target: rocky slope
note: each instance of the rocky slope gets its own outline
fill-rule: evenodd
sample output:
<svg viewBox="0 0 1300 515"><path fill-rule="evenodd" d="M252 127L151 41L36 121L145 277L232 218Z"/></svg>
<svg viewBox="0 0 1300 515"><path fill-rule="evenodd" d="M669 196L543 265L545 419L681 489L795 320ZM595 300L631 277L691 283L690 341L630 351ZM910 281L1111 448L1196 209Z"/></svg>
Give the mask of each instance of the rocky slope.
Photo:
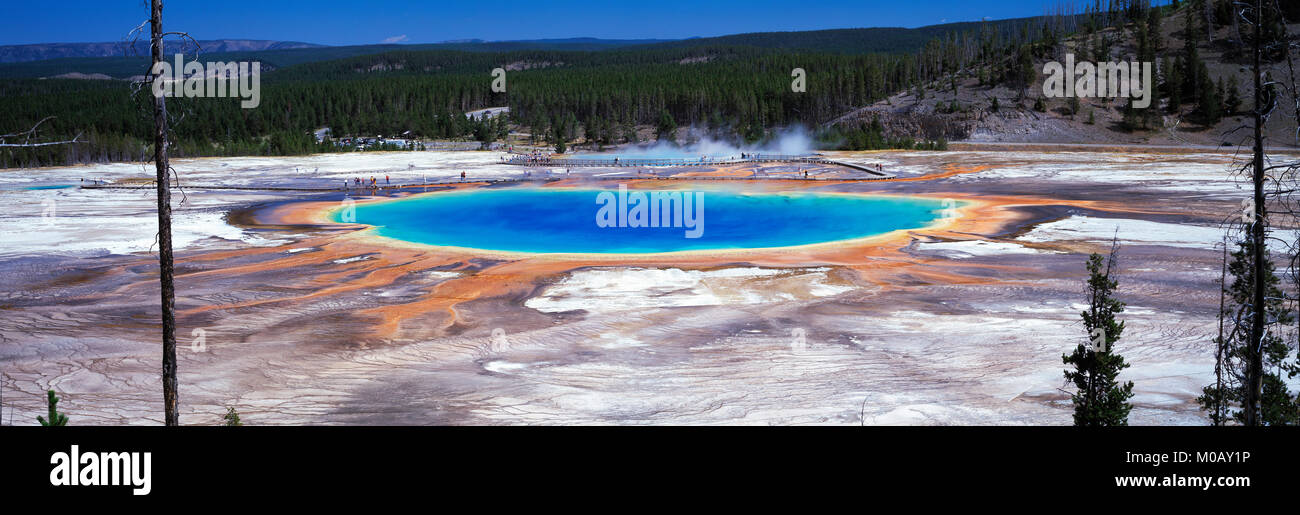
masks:
<svg viewBox="0 0 1300 515"><path fill-rule="evenodd" d="M952 141L1026 143L1121 144L1200 146L1216 147L1241 144L1250 132L1233 130L1251 123L1248 111L1252 94L1248 64L1232 56L1233 34L1228 26L1215 31L1215 41L1200 46L1199 50L1215 82L1221 77L1230 82L1234 76L1239 84L1242 107L1238 112L1225 116L1217 125L1207 126L1197 123L1191 115L1192 105L1185 105L1179 112L1170 112L1161 105L1160 115L1149 130L1125 131L1121 123L1124 99L1081 99L1079 113L1071 115L1065 98L1044 99L1046 108L1040 112L1033 108L1036 99L1042 96L1043 75L1028 90L1016 85L981 85L973 69L959 78L956 94L948 80L927 84L919 97L915 90L899 93L885 100L850 112L828 124L863 122L878 118L889 134L930 140L942 136ZM1295 119L1280 112L1268 125L1270 147L1293 147L1300 143L1295 133ZM1182 49L1183 12L1165 18L1161 57L1175 57ZM1111 55L1114 61L1130 61L1136 53L1136 45L1130 30L1110 29L1104 32L1117 40ZM1077 38L1068 40L1057 50L1057 58L1063 62L1065 53L1073 53L1080 44ZM1274 76L1281 78L1288 74L1285 61L1274 65ZM1289 25L1290 34L1300 33L1300 25ZM1038 71L1048 61L1040 58L1035 64Z"/></svg>

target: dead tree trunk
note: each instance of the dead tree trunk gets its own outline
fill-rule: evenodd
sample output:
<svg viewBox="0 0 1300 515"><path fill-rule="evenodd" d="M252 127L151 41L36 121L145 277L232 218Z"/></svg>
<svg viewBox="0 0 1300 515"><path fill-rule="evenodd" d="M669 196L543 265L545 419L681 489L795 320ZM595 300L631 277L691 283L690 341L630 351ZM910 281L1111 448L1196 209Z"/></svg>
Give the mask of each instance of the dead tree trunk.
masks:
<svg viewBox="0 0 1300 515"><path fill-rule="evenodd" d="M1214 42L1215 29L1214 26L1214 19L1213 2L1209 0L1202 0L1203 14L1207 36L1207 42L1212 43Z"/></svg>
<svg viewBox="0 0 1300 515"><path fill-rule="evenodd" d="M158 234L163 344L162 370L165 425L178 426L177 370L174 309L175 305L173 258L172 245L169 165L167 149L168 139L168 126L165 95L154 95L154 159L156 166L158 215ZM155 65L163 60L162 0L151 0L151 47L152 61ZM165 80L162 76L155 75L152 80Z"/></svg>
<svg viewBox="0 0 1300 515"><path fill-rule="evenodd" d="M1232 41L1237 44L1241 44L1242 40L1241 30L1239 20L1240 17L1235 8L1235 3L1232 17Z"/></svg>
<svg viewBox="0 0 1300 515"><path fill-rule="evenodd" d="M1263 0L1255 0L1254 39L1252 43L1255 106L1253 114L1254 120L1254 148L1253 163L1254 217L1251 229L1253 273L1251 317L1247 356L1247 363L1244 406L1245 425L1251 426L1260 425L1259 414L1263 379L1262 342L1265 334L1266 312L1265 300L1267 287L1265 270L1267 254L1265 248L1265 231L1264 162L1263 119L1266 107L1262 79L1262 48Z"/></svg>

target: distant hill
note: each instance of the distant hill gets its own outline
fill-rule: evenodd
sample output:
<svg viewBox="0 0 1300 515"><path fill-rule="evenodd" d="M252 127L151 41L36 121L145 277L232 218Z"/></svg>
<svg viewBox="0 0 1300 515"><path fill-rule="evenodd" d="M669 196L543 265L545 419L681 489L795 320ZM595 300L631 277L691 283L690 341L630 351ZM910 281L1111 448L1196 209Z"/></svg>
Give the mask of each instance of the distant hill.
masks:
<svg viewBox="0 0 1300 515"><path fill-rule="evenodd" d="M349 58L395 51L448 50L471 52L559 51L592 52L620 49L675 49L705 47L751 47L778 50L783 49L845 54L910 53L921 49L930 41L952 35L982 31L1007 32L1020 29L1026 21L1042 18L1033 17L990 21L952 23L914 28L863 28L805 31L749 33L678 40L644 39L605 39L585 37L503 41L485 41L477 39L452 40L429 44L388 44L329 46L298 42L224 39L200 41L205 60L255 60L272 70L300 64ZM121 79L139 75L147 68L148 46L142 40L134 45L124 42L90 43L60 43L0 46L0 78L45 78L72 74L109 76ZM168 53L180 51L179 41L168 44Z"/></svg>
<svg viewBox="0 0 1300 515"><path fill-rule="evenodd" d="M327 46L302 43L266 41L263 49L250 45L238 45L236 39L202 42L202 59L216 61L261 61L265 70L272 70L305 63L336 60L395 51L452 50L467 52L505 52L535 50L560 51L595 51L651 45L667 41L649 39L621 40L587 38L570 38L490 42L474 40L428 44L386 44L343 46ZM122 53L130 48L122 43L95 43L91 44L61 44L0 47L0 56L6 49L36 47L57 47L63 45L118 45L111 50L118 53L102 56L58 56L20 62L0 60L0 78L43 78L63 76L71 74L94 75L107 75L113 78L123 79L143 74L148 68L148 47L140 48L136 54ZM180 51L179 47L169 46L168 51Z"/></svg>
<svg viewBox="0 0 1300 515"><path fill-rule="evenodd" d="M613 50L674 50L694 48L750 47L772 50L792 50L844 54L909 53L918 51L931 41L952 35L985 31L1008 33L1039 17L989 21L952 23L914 28L866 28L750 33L679 40L642 39L603 39L587 37L507 41L455 40L429 44L389 44L329 46L292 42L236 40L201 41L204 60L254 60L262 62L264 70L273 70L301 64L344 59L397 51L452 50L456 51L498 53L529 51L599 52ZM58 43L34 45L0 46L0 78L44 78L70 75L106 75L120 79L141 75L147 68L148 46L138 42L134 50L127 43ZM180 46L169 46L169 52L178 51Z"/></svg>
<svg viewBox="0 0 1300 515"><path fill-rule="evenodd" d="M577 38L497 41L468 40L462 41L447 41L430 45L406 45L402 48L406 50L431 49L494 52L526 50L549 50L594 51L671 42L676 40L652 39L605 39L581 37Z"/></svg>
<svg viewBox="0 0 1300 515"><path fill-rule="evenodd" d="M674 48L714 46L748 46L773 49L782 49L854 54L912 52L920 49L932 40L950 35L987 30L1006 32L1019 29L1027 22L1041 19L1041 17L1031 17L988 21L951 23L913 28L884 27L817 30L813 31L769 32L748 33L672 41L648 45L654 48Z"/></svg>
<svg viewBox="0 0 1300 515"><path fill-rule="evenodd" d="M82 43L56 43L0 46L0 63L16 63L68 58L140 56L150 54L147 39L133 43L124 41L116 42ZM309 43L280 41L223 39L198 41L204 51L209 53L257 51L308 48L318 48L324 46ZM179 50L180 42L168 42L167 51Z"/></svg>

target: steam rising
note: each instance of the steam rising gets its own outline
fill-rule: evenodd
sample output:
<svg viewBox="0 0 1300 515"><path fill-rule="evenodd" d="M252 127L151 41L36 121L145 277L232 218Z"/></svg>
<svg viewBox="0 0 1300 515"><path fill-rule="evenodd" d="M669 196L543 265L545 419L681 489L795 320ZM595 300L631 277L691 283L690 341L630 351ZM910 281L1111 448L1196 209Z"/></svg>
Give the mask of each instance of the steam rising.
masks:
<svg viewBox="0 0 1300 515"><path fill-rule="evenodd" d="M797 155L805 155L812 154L815 148L813 139L805 128L797 126L779 130L763 141L756 144L740 144L703 135L697 136L696 131L692 130L691 141L683 145L677 145L664 141L660 141L653 144L630 147L620 150L618 154L632 158L656 158L668 156L698 157L703 156L719 158L738 156L742 153Z"/></svg>

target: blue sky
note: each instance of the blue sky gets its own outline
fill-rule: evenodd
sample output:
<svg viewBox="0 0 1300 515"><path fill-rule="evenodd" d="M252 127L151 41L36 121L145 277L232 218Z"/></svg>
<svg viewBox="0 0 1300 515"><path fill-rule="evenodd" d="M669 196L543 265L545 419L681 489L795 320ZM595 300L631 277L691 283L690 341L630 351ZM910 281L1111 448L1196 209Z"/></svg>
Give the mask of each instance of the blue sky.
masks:
<svg viewBox="0 0 1300 515"><path fill-rule="evenodd" d="M655 0L636 2L625 0L548 1L480 0L391 0L376 2L361 0L263 0L255 2L236 0L167 0L163 17L167 30L189 31L197 39L262 39L300 41L334 45L367 44L384 42L425 43L474 38L500 40L582 37L629 39L657 38L670 39L762 31L783 31L865 27L913 27L943 23L1041 15L1054 0L935 0L909 1L845 0L802 1L790 0ZM6 16L0 19L0 44L118 41L148 16L147 2L140 0L65 0L55 3L39 1L7 1Z"/></svg>

